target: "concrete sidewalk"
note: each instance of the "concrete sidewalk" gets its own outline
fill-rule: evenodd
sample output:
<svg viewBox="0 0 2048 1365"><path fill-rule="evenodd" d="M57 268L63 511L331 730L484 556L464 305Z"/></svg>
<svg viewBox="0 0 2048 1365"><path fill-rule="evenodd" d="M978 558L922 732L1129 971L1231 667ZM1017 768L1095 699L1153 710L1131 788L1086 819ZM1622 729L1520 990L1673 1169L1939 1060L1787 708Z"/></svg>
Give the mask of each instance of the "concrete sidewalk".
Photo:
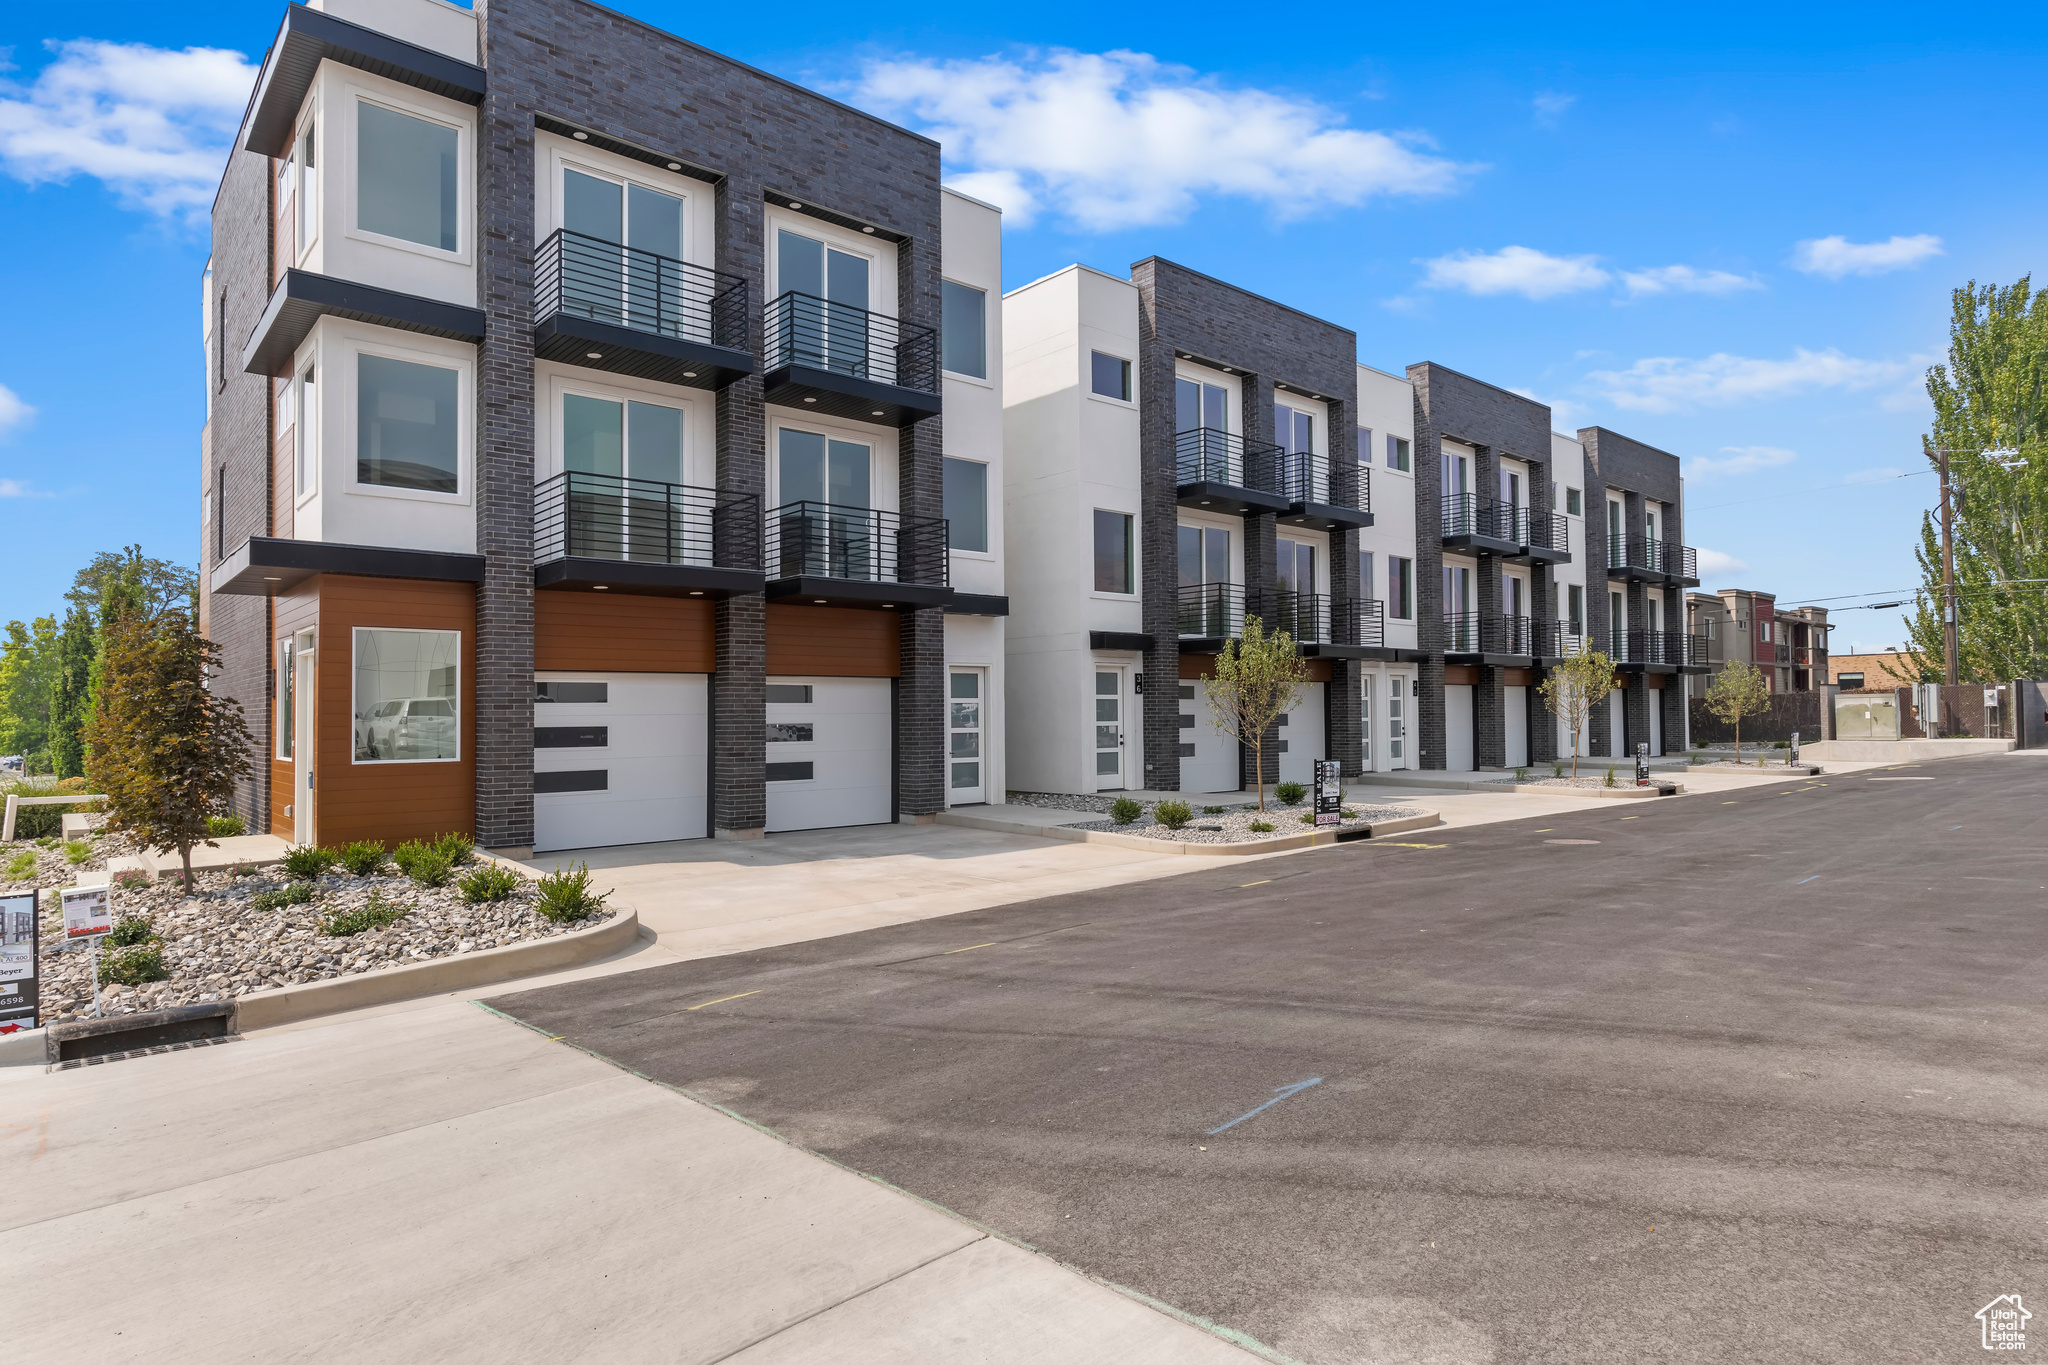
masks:
<svg viewBox="0 0 2048 1365"><path fill-rule="evenodd" d="M947 1214L471 1004L443 1003L420 1011L348 1018L257 1035L238 1043L52 1074L22 1067L0 1075L0 1166L11 1194L3 1220L21 1254L12 1352L22 1360L152 1361L295 1360L710 1362L1217 1362L1252 1359L1235 1346Z"/></svg>

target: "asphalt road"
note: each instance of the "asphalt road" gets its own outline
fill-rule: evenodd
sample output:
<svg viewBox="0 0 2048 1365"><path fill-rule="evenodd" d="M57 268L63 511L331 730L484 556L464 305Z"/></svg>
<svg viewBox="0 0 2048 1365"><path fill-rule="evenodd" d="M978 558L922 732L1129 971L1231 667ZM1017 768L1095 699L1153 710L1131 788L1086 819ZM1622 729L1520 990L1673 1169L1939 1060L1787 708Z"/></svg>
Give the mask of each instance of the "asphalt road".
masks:
<svg viewBox="0 0 2048 1365"><path fill-rule="evenodd" d="M1319 851L498 998L497 1007L1077 1266L1309 1362L1955 1361L1984 1359L1975 1312L2002 1293L2047 1297L2048 839L2048 756L2013 755L1643 803Z"/></svg>

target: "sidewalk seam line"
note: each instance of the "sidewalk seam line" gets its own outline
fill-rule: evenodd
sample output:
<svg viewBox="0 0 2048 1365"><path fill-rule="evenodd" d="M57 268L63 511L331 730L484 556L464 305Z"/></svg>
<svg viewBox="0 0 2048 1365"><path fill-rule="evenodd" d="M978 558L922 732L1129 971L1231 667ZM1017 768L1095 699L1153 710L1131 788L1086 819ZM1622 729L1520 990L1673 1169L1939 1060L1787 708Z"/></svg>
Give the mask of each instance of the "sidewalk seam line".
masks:
<svg viewBox="0 0 2048 1365"><path fill-rule="evenodd" d="M832 1303L824 1305L767 1332L707 1361L705 1365L716 1365L777 1337L797 1326L851 1303L875 1291L988 1239L990 1234L983 1232L960 1245L948 1248Z"/></svg>

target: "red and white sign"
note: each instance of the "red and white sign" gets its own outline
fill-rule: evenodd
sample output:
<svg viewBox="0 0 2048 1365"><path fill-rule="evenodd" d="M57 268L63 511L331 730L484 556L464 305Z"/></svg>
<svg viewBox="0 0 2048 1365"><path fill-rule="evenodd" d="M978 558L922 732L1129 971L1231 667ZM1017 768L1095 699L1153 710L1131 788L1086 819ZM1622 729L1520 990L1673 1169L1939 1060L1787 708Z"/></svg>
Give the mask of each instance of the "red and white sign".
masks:
<svg viewBox="0 0 2048 1365"><path fill-rule="evenodd" d="M111 931L112 925L109 886L64 888L60 891L66 940L91 938Z"/></svg>

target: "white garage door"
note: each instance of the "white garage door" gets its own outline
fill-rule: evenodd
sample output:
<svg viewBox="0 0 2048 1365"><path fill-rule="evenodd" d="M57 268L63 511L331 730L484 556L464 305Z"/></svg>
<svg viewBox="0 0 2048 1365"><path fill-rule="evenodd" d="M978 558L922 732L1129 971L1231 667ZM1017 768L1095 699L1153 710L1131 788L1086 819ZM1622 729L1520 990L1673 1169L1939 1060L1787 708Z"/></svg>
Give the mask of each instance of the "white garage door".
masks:
<svg viewBox="0 0 2048 1365"><path fill-rule="evenodd" d="M892 680L884 678L770 677L766 689L767 830L775 832L889 822L892 818Z"/></svg>
<svg viewBox="0 0 2048 1365"><path fill-rule="evenodd" d="M1506 766L1510 768L1525 766L1529 763L1528 722L1528 699L1529 689L1525 686L1505 686L1503 690L1503 699L1506 747Z"/></svg>
<svg viewBox="0 0 2048 1365"><path fill-rule="evenodd" d="M1208 702L1205 689L1201 681L1180 681L1179 688L1180 791L1196 793L1236 791L1242 787L1239 743L1234 735L1218 729L1212 724L1213 711Z"/></svg>
<svg viewBox="0 0 2048 1365"><path fill-rule="evenodd" d="M537 673L535 707L535 850L544 851L703 837L707 836L707 681L705 675Z"/></svg>
<svg viewBox="0 0 2048 1365"><path fill-rule="evenodd" d="M1609 719L1610 731L1610 757L1620 758L1628 755L1627 746L1625 741L1626 703L1626 692L1622 689L1611 689L1610 694Z"/></svg>
<svg viewBox="0 0 2048 1365"><path fill-rule="evenodd" d="M1446 684L1444 690L1446 769L1450 771L1470 771L1475 768L1474 687L1468 684Z"/></svg>
<svg viewBox="0 0 2048 1365"><path fill-rule="evenodd" d="M1278 734L1281 747L1278 766L1279 780L1307 784L1314 782L1313 762L1325 757L1325 683L1311 681L1305 687L1301 698L1293 709L1281 716Z"/></svg>

